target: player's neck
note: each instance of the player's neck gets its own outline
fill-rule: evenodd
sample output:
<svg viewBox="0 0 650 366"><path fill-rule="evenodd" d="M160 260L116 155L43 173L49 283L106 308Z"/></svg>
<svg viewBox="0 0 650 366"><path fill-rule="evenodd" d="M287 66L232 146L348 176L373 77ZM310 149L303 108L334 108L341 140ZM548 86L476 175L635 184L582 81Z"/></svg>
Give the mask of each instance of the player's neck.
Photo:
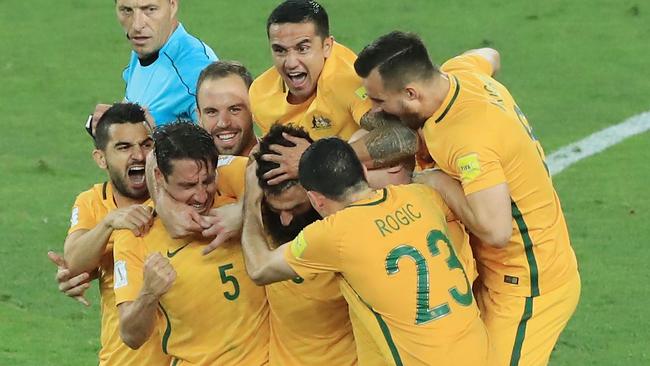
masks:
<svg viewBox="0 0 650 366"><path fill-rule="evenodd" d="M430 117L441 107L450 89L450 84L448 76L445 74L439 73L434 76L430 82L426 85L427 91L426 95L430 96L427 101L426 106L425 104L426 115Z"/></svg>
<svg viewBox="0 0 650 366"><path fill-rule="evenodd" d="M134 199L126 196L122 194L116 190L114 184L113 186L113 198L117 208L121 208L130 206L136 204L140 204L144 203L147 199Z"/></svg>

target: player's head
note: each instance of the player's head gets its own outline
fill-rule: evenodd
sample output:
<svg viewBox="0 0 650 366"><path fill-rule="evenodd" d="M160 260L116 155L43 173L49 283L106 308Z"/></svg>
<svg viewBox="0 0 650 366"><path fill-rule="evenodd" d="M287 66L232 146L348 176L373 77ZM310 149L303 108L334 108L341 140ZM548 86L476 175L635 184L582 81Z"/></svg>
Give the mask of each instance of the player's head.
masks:
<svg viewBox="0 0 650 366"><path fill-rule="evenodd" d="M137 53L139 58L144 58L155 53L161 49L175 29L178 23L177 18L178 4L178 0L115 0L117 18L131 44L133 51Z"/></svg>
<svg viewBox="0 0 650 366"><path fill-rule="evenodd" d="M267 22L267 32L275 68L282 77L289 90L289 103L302 103L311 97L316 91L317 83L325 62L332 50L333 40L329 33L329 23L328 16L324 8L315 1L307 0L287 0L276 7L269 16Z"/></svg>
<svg viewBox="0 0 650 366"><path fill-rule="evenodd" d="M379 189L391 185L409 184L412 180L412 176L416 162L413 154L391 164L387 167L372 169L367 169L366 177L370 188ZM370 132L360 129L351 136L349 140L350 144L362 138ZM388 144L393 143L390 141L375 141L376 144ZM415 145L407 149L409 152L416 149ZM384 159L387 157L378 156L374 157L380 159ZM412 143L416 144L417 139L416 137ZM387 140L393 136L386 136Z"/></svg>
<svg viewBox="0 0 650 366"><path fill-rule="evenodd" d="M439 74L437 67L433 65L426 48L419 37L412 33L395 31L380 37L362 50L354 64L357 74L364 79L363 82L368 96L371 100L375 111L381 111L398 116L408 126L415 129L420 128L429 117L423 107L423 101L427 100L426 95L421 88Z"/></svg>
<svg viewBox="0 0 650 366"><path fill-rule="evenodd" d="M196 100L200 125L207 130L212 136L220 154L235 155L247 155L255 144L255 137L253 131L252 115L250 109L248 90L252 82L252 77L248 70L240 63L235 61L218 61L209 65L201 72L197 84L197 93Z"/></svg>
<svg viewBox="0 0 650 366"><path fill-rule="evenodd" d="M259 184L263 191L265 204L269 211L276 214L279 218L280 224L286 228L296 227L301 225L303 215L307 215L306 219L310 219L314 214L306 193L297 179L289 179L275 185L269 185L264 176L267 172L279 167L277 163L264 160L260 157L264 155L272 155L278 153L272 150L271 145L277 145L291 147L295 145L284 137L283 133L296 137L303 138L310 142L314 142L303 128L290 125L286 125L274 124L266 135L259 141L259 151L254 154L257 165L256 176L257 174Z"/></svg>
<svg viewBox="0 0 650 366"><path fill-rule="evenodd" d="M218 153L210 135L201 127L190 122L177 122L161 126L154 131L155 155L158 166L155 171L156 180L175 200L190 205L200 214L204 214L211 209L216 191L216 169L218 157Z"/></svg>
<svg viewBox="0 0 650 366"><path fill-rule="evenodd" d="M153 147L150 128L145 121L145 112L139 105L130 103L115 103L102 115L97 124L95 135L95 149L92 156L100 168L107 170L112 184L117 192L123 196L138 200L148 198L148 193L145 180L145 165L146 157Z"/></svg>
<svg viewBox="0 0 650 366"><path fill-rule="evenodd" d="M300 182L307 191L308 196L313 206L323 217L331 214L346 205L352 195L368 188L367 181L364 168L351 146L347 142L335 137L330 137L313 142L302 155L299 165L299 174Z"/></svg>

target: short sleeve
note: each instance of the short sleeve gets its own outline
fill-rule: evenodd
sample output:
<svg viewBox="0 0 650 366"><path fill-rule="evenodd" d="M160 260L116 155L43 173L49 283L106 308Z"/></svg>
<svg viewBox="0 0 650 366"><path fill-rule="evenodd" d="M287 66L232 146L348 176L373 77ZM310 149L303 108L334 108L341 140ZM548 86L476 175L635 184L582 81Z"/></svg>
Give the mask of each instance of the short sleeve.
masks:
<svg viewBox="0 0 650 366"><path fill-rule="evenodd" d="M490 188L499 184L506 182L505 174L502 167L499 152L495 150L496 145L491 145L484 143L478 144L466 144L453 153L450 163L451 169L460 180L466 195Z"/></svg>
<svg viewBox="0 0 650 366"><path fill-rule="evenodd" d="M142 238L138 238L129 230L121 230L113 233L114 243L113 251L114 261L114 290L116 299L115 304L118 305L124 302L136 301L143 284L143 275L145 255L145 244Z"/></svg>
<svg viewBox="0 0 650 366"><path fill-rule="evenodd" d="M441 71L449 73L467 71L485 74L491 76L493 72L492 64L482 56L469 54L470 55L459 55L447 61L441 66Z"/></svg>
<svg viewBox="0 0 650 366"><path fill-rule="evenodd" d="M334 232L332 226L332 220L327 218L315 222L303 229L294 240L285 246L285 258L292 269L301 277L307 278L315 274L330 272L339 272L341 267L341 253L340 240Z"/></svg>
<svg viewBox="0 0 650 366"><path fill-rule="evenodd" d="M97 218L92 206L92 201L90 196L90 192L84 192L77 197L71 211L69 234L79 230L92 230L97 224Z"/></svg>
<svg viewBox="0 0 650 366"><path fill-rule="evenodd" d="M363 86L359 86L354 92L351 103L350 108L352 116L355 122L360 125L360 121L363 116L370 110L372 106L371 101L367 96L367 92Z"/></svg>

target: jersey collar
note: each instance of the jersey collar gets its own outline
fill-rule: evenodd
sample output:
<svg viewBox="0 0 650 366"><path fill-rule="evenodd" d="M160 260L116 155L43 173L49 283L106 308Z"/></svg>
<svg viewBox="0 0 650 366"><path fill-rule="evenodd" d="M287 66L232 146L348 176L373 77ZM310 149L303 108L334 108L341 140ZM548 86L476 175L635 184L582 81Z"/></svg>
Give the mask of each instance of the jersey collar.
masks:
<svg viewBox="0 0 650 366"><path fill-rule="evenodd" d="M449 112L452 107L457 99L461 88L460 82L455 75L447 74L449 78L450 86L449 90L446 96L438 109L434 113L429 120L433 120L437 123L441 122Z"/></svg>

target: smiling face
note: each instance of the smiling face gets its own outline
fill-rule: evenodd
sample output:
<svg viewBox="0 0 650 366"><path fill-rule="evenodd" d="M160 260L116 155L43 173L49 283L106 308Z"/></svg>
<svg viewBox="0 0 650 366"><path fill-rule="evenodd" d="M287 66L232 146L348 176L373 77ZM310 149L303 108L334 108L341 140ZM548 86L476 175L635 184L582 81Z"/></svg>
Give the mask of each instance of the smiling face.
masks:
<svg viewBox="0 0 650 366"><path fill-rule="evenodd" d="M301 23L288 23L270 24L269 29L269 39L275 68L282 77L289 90L288 101L296 105L309 99L316 91L317 82L324 66L326 58L330 56L333 43L332 37L323 38L317 34L315 24L311 21Z"/></svg>
<svg viewBox="0 0 650 366"><path fill-rule="evenodd" d="M142 123L123 123L111 125L108 131L110 137L104 150L95 150L93 154L97 164L108 172L111 182L118 193L126 197L137 200L147 199L148 195L145 179L145 165L146 155L153 149L153 141L146 126Z"/></svg>
<svg viewBox="0 0 650 366"><path fill-rule="evenodd" d="M237 75L231 75L218 79L208 79L204 81L197 92L198 100L197 109L201 126L212 135L219 154L238 155L248 155L255 142L252 125L252 116L249 103L248 89L243 79Z"/></svg>
<svg viewBox="0 0 650 366"><path fill-rule="evenodd" d="M116 14L119 21L131 44L133 50L138 54L139 58L143 58L156 52L165 44L177 25L176 15L178 8L177 0L116 0Z"/></svg>
<svg viewBox="0 0 650 366"><path fill-rule="evenodd" d="M212 207L216 190L216 175L215 168L211 163L207 164L203 161L198 161L187 159L171 160L172 171L166 178L160 179L162 173L157 168L156 173L159 181L172 198L179 202L185 203L190 206L200 214L206 214Z"/></svg>

